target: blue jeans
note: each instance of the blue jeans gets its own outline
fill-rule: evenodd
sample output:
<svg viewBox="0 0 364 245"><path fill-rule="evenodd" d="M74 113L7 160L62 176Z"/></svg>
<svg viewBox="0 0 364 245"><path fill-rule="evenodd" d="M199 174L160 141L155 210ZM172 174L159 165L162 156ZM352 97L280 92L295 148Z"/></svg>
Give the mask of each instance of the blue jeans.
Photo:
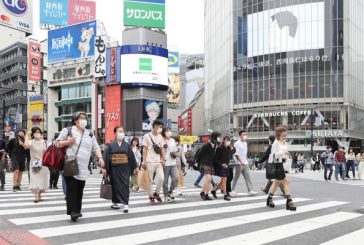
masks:
<svg viewBox="0 0 364 245"><path fill-rule="evenodd" d="M345 168L345 164L344 162L340 162L336 164L335 167L335 177L338 182L339 178L338 179L339 172L341 172L340 174L342 179L344 180L345 178L345 173L346 175Z"/></svg>
<svg viewBox="0 0 364 245"><path fill-rule="evenodd" d="M355 178L355 161L353 160L348 160L347 162L346 169L347 167L346 172L346 177L349 178L349 175L350 167L353 173L353 178Z"/></svg>
<svg viewBox="0 0 364 245"><path fill-rule="evenodd" d="M194 185L198 185L204 176L205 175L201 174L200 175L196 180L194 184ZM212 177L211 179L211 183L214 187L216 184L213 179Z"/></svg>

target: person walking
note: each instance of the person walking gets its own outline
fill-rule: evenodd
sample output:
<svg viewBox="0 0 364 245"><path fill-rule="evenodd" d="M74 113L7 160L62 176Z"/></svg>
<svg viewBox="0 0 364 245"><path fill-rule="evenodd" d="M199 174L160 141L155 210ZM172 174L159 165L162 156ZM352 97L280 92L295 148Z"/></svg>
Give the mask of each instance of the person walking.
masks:
<svg viewBox="0 0 364 245"><path fill-rule="evenodd" d="M350 148L348 153L346 155L346 161L347 159L346 168L346 178L349 179L351 179L350 178L349 174L350 168L353 174L353 178L355 181L355 166L356 156L354 150L353 152L353 148Z"/></svg>
<svg viewBox="0 0 364 245"><path fill-rule="evenodd" d="M360 180L364 180L364 153L361 153L363 154L358 153L357 159L359 163L358 166L358 179Z"/></svg>
<svg viewBox="0 0 364 245"><path fill-rule="evenodd" d="M132 148L138 169L141 167L141 153L139 149L139 142L138 138L134 137L131 141L130 144ZM129 186L131 186L132 190L136 192L139 191L138 178L138 176L133 171L131 178L131 180Z"/></svg>
<svg viewBox="0 0 364 245"><path fill-rule="evenodd" d="M247 142L247 134L245 130L241 130L239 133L239 139L234 145L234 149L235 147L236 151L235 155L236 161L240 164L235 167L235 173L233 181L232 190L231 195L238 195L235 191L236 186L241 174L244 177L249 196L253 196L257 194L258 193L253 190L252 180L251 179L249 166L247 158L248 149Z"/></svg>
<svg viewBox="0 0 364 245"><path fill-rule="evenodd" d="M286 129L283 127L278 127L276 130L276 139L272 145L271 153L269 159L269 163L276 164L276 176L274 184L266 201L267 207L275 208L275 205L273 201L273 197L279 185L283 182L284 186L284 195L287 200L286 203L286 209L292 211L296 211L296 207L290 195L289 182L284 169L283 165L285 161L289 158L288 145L285 140L286 133Z"/></svg>
<svg viewBox="0 0 364 245"><path fill-rule="evenodd" d="M165 154L165 161L166 159L165 165L163 169L164 173L163 192L165 199L166 202L170 202L175 199L174 198L173 193L177 185L178 179L178 174L179 172L177 166L177 158L181 157L180 156L180 153L177 147L177 145L175 141L171 136L172 133L169 128L165 127L164 127L162 131L162 135L164 140L164 144L163 146ZM170 187L168 187L169 177L171 178L171 182Z"/></svg>
<svg viewBox="0 0 364 245"><path fill-rule="evenodd" d="M260 161L259 164L265 163L267 162L271 153L271 151L272 145L275 140L275 137L271 135L270 137L269 135L269 146L268 146L266 151L264 155ZM268 194L273 183L274 182L270 179L268 179L268 181L265 187L261 189L264 193ZM284 194L284 186L282 182L279 186L279 187L283 194Z"/></svg>
<svg viewBox="0 0 364 245"><path fill-rule="evenodd" d="M324 160L324 177L325 181L331 181L331 179L333 172L333 166L335 162L334 155L332 152L332 147L328 145L325 152L322 153L321 156ZM329 170L329 174L327 177L327 173Z"/></svg>
<svg viewBox="0 0 364 245"><path fill-rule="evenodd" d="M293 170L294 168L296 174L297 173L299 172L298 157L297 153L296 152L293 154L292 161L292 166L291 166Z"/></svg>
<svg viewBox="0 0 364 245"><path fill-rule="evenodd" d="M87 129L87 114L84 112L77 112L73 114L72 124L74 125L70 128L64 128L57 139L57 147L62 148L67 147L66 156L76 156L79 173L77 175L69 177L64 177L66 185L66 193L67 215L70 215L72 221L75 221L82 216L81 212L82 208L82 201L85 184L89 174L88 167L89 162L92 152L94 152L98 158L99 167L104 167L104 162L100 148L94 135ZM68 133L71 132L71 135Z"/></svg>
<svg viewBox="0 0 364 245"><path fill-rule="evenodd" d="M177 167L179 172L179 176L177 184L176 193L177 195L182 196L182 193L181 188L185 187L184 186L184 178L186 174L184 167L186 167L187 161L184 151L183 147L184 146L180 145L180 137L175 138L177 146L179 152L179 156L177 159Z"/></svg>
<svg viewBox="0 0 364 245"><path fill-rule="evenodd" d="M232 153L234 149L231 145L231 140L229 136L225 136L223 139L222 144L218 147L216 151L215 162L216 175L220 177L221 177L221 179L220 183L216 186L215 186L211 192L214 198L218 198L216 194L217 190L221 189L224 195L224 200L229 201L231 200L230 195L228 195L227 188L227 178L229 174L229 164Z"/></svg>
<svg viewBox="0 0 364 245"><path fill-rule="evenodd" d="M14 192L21 191L21 187L20 189L23 173L26 168L26 161L29 160L29 150L26 150L24 146L25 138L25 130L21 129L20 128L17 132L17 137L10 140L7 147L10 157L12 165L13 173L13 190Z"/></svg>
<svg viewBox="0 0 364 245"><path fill-rule="evenodd" d="M49 169L42 165L42 161L43 155L47 149L47 142L43 138L42 132L39 127L35 127L30 131L30 135L31 141L27 136L25 140L24 147L25 149L29 149L30 153L30 166L29 170L30 178L30 183L29 187L31 191L34 195L34 202L36 203L42 200L41 194L46 192L48 185L49 173Z"/></svg>
<svg viewBox="0 0 364 245"><path fill-rule="evenodd" d="M342 180L346 180L345 177L346 173L345 172L345 161L346 163L345 149L342 145L341 147L340 145L339 150L338 150L334 153L335 163L335 177L338 182L339 180L339 172L342 179Z"/></svg>
<svg viewBox="0 0 364 245"><path fill-rule="evenodd" d="M312 169L313 171L320 170L321 164L321 159L319 153L317 152L313 157L312 159L314 164L313 163Z"/></svg>
<svg viewBox="0 0 364 245"><path fill-rule="evenodd" d="M5 150L0 150L0 185L0 191L5 191L5 181L6 167L7 163L6 154Z"/></svg>
<svg viewBox="0 0 364 245"><path fill-rule="evenodd" d="M149 179L149 187L148 191L150 203L153 204L157 201L162 203L162 199L160 196L160 191L162 187L164 180L164 175L163 168L165 165L165 155L163 146L164 144L164 140L161 134L164 126L162 122L158 120L155 120L152 125L152 131L144 135L143 142L143 160L142 167L148 171ZM155 192L153 194L153 175L156 174L156 182L157 184Z"/></svg>
<svg viewBox="0 0 364 245"><path fill-rule="evenodd" d="M104 152L105 168L103 171L103 176L109 176L112 189L112 202L111 209L120 209L120 204L122 204L124 213L129 213L129 198L130 194L129 185L129 181L133 172L136 176L138 172L138 167L132 147L125 141L125 134L124 129L120 126L114 128L115 139L107 146Z"/></svg>
<svg viewBox="0 0 364 245"><path fill-rule="evenodd" d="M216 150L220 141L221 141L221 134L217 132L212 132L210 138L210 142L205 143L198 152L195 153L197 154L196 158L200 168L200 173L204 175L205 179L205 182L202 188L200 195L203 201L204 200L212 200L212 199L208 194L210 193L210 189L212 176L213 175L215 174L214 165Z"/></svg>

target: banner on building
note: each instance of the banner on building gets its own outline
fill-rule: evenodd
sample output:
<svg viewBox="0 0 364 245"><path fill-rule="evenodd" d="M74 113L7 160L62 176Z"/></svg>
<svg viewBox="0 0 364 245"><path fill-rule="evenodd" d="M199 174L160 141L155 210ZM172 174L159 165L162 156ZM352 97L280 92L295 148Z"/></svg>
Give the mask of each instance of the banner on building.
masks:
<svg viewBox="0 0 364 245"><path fill-rule="evenodd" d="M169 79L169 86L167 94L167 101L169 104L178 105L180 104L181 86L181 81L179 76L170 76Z"/></svg>
<svg viewBox="0 0 364 245"><path fill-rule="evenodd" d="M33 24L33 0L2 0L0 3L0 25L2 25L21 31L32 34Z"/></svg>
<svg viewBox="0 0 364 245"><path fill-rule="evenodd" d="M53 87L67 84L71 84L75 82L79 82L81 80L89 80L93 79L92 72L94 68L94 63L92 62L87 62L85 63L81 63L64 66L60 67L56 67L48 68L48 87Z"/></svg>
<svg viewBox="0 0 364 245"><path fill-rule="evenodd" d="M155 120L158 120L163 121L163 102L159 101L151 100L143 100L143 118L142 130L145 131L151 131L152 129L152 125Z"/></svg>
<svg viewBox="0 0 364 245"><path fill-rule="evenodd" d="M198 136L185 136L181 135L180 138L180 144L183 145L191 145L195 143L199 138Z"/></svg>
<svg viewBox="0 0 364 245"><path fill-rule="evenodd" d="M121 72L122 76L121 83L128 86L157 86L168 87L168 50L163 48L153 46L143 45L126 45L121 47Z"/></svg>
<svg viewBox="0 0 364 245"><path fill-rule="evenodd" d="M119 84L121 79L120 74L120 47L111 47L113 48L108 48L106 54L106 76L107 76L106 80L106 84Z"/></svg>
<svg viewBox="0 0 364 245"><path fill-rule="evenodd" d="M66 26L68 25L68 0L40 0L40 24L43 25Z"/></svg>
<svg viewBox="0 0 364 245"><path fill-rule="evenodd" d="M179 73L179 69L180 65L179 60L179 52L169 52L168 55L168 64L169 68L168 69L169 73Z"/></svg>
<svg viewBox="0 0 364 245"><path fill-rule="evenodd" d="M115 86L109 86L105 87L105 115L104 113L105 119L105 142L108 143L115 139L114 128L117 126L121 126L122 120L122 113L121 109L122 103L122 92L120 84Z"/></svg>
<svg viewBox="0 0 364 245"><path fill-rule="evenodd" d="M95 40L95 75L93 75L97 78L106 76L106 44L103 36L97 36Z"/></svg>
<svg viewBox="0 0 364 245"><path fill-rule="evenodd" d="M90 57L94 56L95 45L96 27L96 21L87 22L79 24L54 30L48 31L48 62L51 63L62 62L64 61Z"/></svg>
<svg viewBox="0 0 364 245"><path fill-rule="evenodd" d="M180 135L187 135L191 136L192 134L192 111L191 109L187 109L182 115L178 117L178 127Z"/></svg>
<svg viewBox="0 0 364 245"><path fill-rule="evenodd" d="M149 3L152 1L124 1L124 26L138 26L143 27L160 28L165 29L165 3ZM153 1L156 2L161 2L159 1Z"/></svg>
<svg viewBox="0 0 364 245"><path fill-rule="evenodd" d="M76 0L70 0L69 3L68 21L68 25L72 25L80 23L89 21L97 19L96 18L96 4L94 1Z"/></svg>
<svg viewBox="0 0 364 245"><path fill-rule="evenodd" d="M30 96L29 99L29 103L28 122L28 130L30 130L34 127L39 127L43 132L44 130L44 100L42 95L37 95L35 96Z"/></svg>
<svg viewBox="0 0 364 245"><path fill-rule="evenodd" d="M41 47L40 43L33 41L29 41L28 48L28 79L31 81L41 81L41 50L40 52Z"/></svg>

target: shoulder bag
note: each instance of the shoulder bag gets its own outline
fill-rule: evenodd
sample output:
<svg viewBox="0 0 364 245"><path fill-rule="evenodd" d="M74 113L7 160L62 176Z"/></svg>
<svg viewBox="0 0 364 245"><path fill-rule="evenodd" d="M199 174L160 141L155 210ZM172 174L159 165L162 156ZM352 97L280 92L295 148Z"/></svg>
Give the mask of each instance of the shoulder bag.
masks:
<svg viewBox="0 0 364 245"><path fill-rule="evenodd" d="M277 160L275 159L275 155L273 155L273 161L271 162L267 162L266 167L266 179L276 179L277 177L277 162L276 162Z"/></svg>
<svg viewBox="0 0 364 245"><path fill-rule="evenodd" d="M76 152L75 155L70 155L72 156L66 155L65 158L63 170L63 176L66 177L71 177L75 176L79 174L79 169L78 164L77 157L80 147L82 143L83 138L83 134L82 133L81 139Z"/></svg>
<svg viewBox="0 0 364 245"><path fill-rule="evenodd" d="M149 133L149 136L153 145L153 150L154 150L156 154L160 155L161 153L161 147L156 144L152 138L152 137Z"/></svg>

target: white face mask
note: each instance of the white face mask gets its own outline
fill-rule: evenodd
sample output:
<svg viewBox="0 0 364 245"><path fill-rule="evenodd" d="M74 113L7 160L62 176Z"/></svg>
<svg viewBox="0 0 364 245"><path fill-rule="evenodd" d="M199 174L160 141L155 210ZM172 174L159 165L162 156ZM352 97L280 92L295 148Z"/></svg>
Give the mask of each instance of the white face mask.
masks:
<svg viewBox="0 0 364 245"><path fill-rule="evenodd" d="M158 128L157 133L160 134L161 134L163 129L162 128Z"/></svg>
<svg viewBox="0 0 364 245"><path fill-rule="evenodd" d="M221 142L221 138L219 136L217 139L217 142Z"/></svg>
<svg viewBox="0 0 364 245"><path fill-rule="evenodd" d="M87 120L81 120L80 119L79 126L84 129L85 127L86 129L87 124Z"/></svg>
<svg viewBox="0 0 364 245"><path fill-rule="evenodd" d="M232 143L230 141L226 141L225 144L227 146L228 146Z"/></svg>
<svg viewBox="0 0 364 245"><path fill-rule="evenodd" d="M165 133L166 137L166 138L170 138L172 134L169 130L168 132Z"/></svg>
<svg viewBox="0 0 364 245"><path fill-rule="evenodd" d="M42 138L42 135L39 133L34 133L33 137L34 135L34 139L38 140Z"/></svg>
<svg viewBox="0 0 364 245"><path fill-rule="evenodd" d="M125 138L125 133L122 133L118 132L117 135L117 139L121 141Z"/></svg>

